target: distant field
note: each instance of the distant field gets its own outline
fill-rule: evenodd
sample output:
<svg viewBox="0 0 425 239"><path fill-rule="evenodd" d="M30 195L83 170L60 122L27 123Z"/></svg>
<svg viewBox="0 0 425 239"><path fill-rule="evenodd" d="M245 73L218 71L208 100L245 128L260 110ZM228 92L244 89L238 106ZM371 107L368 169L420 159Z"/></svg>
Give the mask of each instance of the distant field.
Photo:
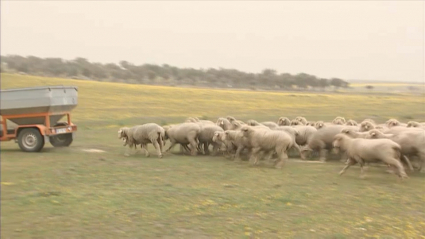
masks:
<svg viewBox="0 0 425 239"><path fill-rule="evenodd" d="M350 86L355 87L364 87L368 85L382 87L402 87L415 86L420 87L424 85L417 83L419 84L407 83L350 83Z"/></svg>
<svg viewBox="0 0 425 239"><path fill-rule="evenodd" d="M256 167L250 167L247 162L235 163L223 157L202 156L192 157L177 154L178 148L160 160L150 144L151 157L147 158L140 152L129 157L123 157L125 149L116 134L120 126L151 122L162 124L180 122L190 115L214 120L220 116L232 115L241 119L276 120L281 116L293 117L302 115L312 120L330 120L339 115L357 120L369 117L381 122L393 117L403 121L414 120L425 121L424 97L405 94L343 94L281 93L183 88L120 84L1 74L1 89L45 85L75 85L79 87L79 104L73 113L73 120L79 127L75 140L70 148L54 148L47 143L43 153L22 153L14 142L1 142L1 238L217 238L425 238L425 213L424 174L408 172L410 179L398 183L396 176L386 173L384 167L370 165L366 179L359 179L360 171L355 165L339 178L337 174L343 166L342 162L315 163L298 162L295 158L288 161L283 170L277 170L264 163ZM86 149L104 150L104 153L88 153Z"/></svg>
<svg viewBox="0 0 425 239"><path fill-rule="evenodd" d="M391 93L402 92L407 93L424 94L425 92L425 86L424 84L416 83L418 84L412 83L350 83L351 91L360 93L363 92L374 93L372 92L380 93L384 92ZM367 86L371 86L374 88L372 89L368 89L364 88Z"/></svg>
<svg viewBox="0 0 425 239"><path fill-rule="evenodd" d="M130 122L156 121L166 123L178 121L190 116L195 116L208 118L213 120L221 116L231 115L244 120L255 118L259 120L276 120L281 116L292 118L302 115L311 120L330 120L337 116L360 120L367 118L373 118L378 121L383 121L394 117L403 121L410 120L423 120L425 116L425 100L423 96L405 94L371 95L348 93L333 94L323 93L295 93L265 92L230 90L198 89L158 86L136 85L117 83L107 83L91 81L50 78L17 75L1 74L1 89L45 85L75 85L79 87L79 103L72 116L76 122L99 123L104 122L122 124Z"/></svg>

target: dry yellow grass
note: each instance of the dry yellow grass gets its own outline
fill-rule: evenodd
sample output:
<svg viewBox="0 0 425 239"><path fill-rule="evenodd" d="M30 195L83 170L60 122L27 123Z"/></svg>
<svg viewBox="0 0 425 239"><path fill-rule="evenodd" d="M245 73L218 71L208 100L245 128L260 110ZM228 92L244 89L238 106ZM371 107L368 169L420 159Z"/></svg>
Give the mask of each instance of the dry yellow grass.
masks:
<svg viewBox="0 0 425 239"><path fill-rule="evenodd" d="M2 74L1 83L2 89L47 85L74 85L79 87L78 107L73 111L73 120L77 122L99 121L108 122L117 122L128 119L147 119L154 118L166 121L173 121L190 116L207 117L213 120L217 117L231 115L242 119L255 118L259 120L276 120L281 116L294 117L300 115L306 116L309 120L329 120L339 115L357 120L367 117L374 117L378 120L385 120L392 117L402 119L422 119L424 115L424 101L423 97L411 95L378 95L311 93L266 92L208 89L202 89L126 84L41 77L6 74Z"/></svg>

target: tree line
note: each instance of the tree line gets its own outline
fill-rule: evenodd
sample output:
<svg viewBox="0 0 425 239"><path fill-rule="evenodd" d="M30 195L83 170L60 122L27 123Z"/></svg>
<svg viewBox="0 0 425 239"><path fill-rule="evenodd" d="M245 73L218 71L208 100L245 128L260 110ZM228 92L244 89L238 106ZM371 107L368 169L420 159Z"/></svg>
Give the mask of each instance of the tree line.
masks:
<svg viewBox="0 0 425 239"><path fill-rule="evenodd" d="M301 90L311 89L316 90L324 90L329 87L336 88L342 87L345 88L349 86L348 82L338 78L327 79L304 73L293 75L286 73L278 74L274 69L265 69L259 73L248 73L233 69L228 69L222 68L216 69L212 68L206 69L180 68L166 64L160 65L150 64L136 65L126 61L121 61L117 64L113 63L101 64L103 63L89 62L87 59L79 57L72 60L66 60L59 58L43 58L32 56L25 57L17 55L9 55L5 56L1 56L1 72L12 72L42 76L59 77L100 81L121 82L135 84L178 85L187 85L207 87L234 88L243 88L271 90L292 90L296 89Z"/></svg>

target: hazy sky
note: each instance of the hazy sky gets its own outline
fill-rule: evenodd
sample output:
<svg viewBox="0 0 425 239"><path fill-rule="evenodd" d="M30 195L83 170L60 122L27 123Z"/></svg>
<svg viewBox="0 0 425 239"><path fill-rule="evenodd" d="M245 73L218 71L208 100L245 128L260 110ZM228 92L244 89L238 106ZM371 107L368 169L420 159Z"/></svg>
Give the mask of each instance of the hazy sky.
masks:
<svg viewBox="0 0 425 239"><path fill-rule="evenodd" d="M425 6L424 1L308 1L231 1L65 1L7 1L1 0L1 54L32 55L42 57L59 57L67 59L83 57L91 61L106 63L126 60L135 64L168 64L180 67L207 68L233 68L249 72L259 72L265 68L296 74L302 72L322 77L339 77L345 79L424 81L424 16Z"/></svg>

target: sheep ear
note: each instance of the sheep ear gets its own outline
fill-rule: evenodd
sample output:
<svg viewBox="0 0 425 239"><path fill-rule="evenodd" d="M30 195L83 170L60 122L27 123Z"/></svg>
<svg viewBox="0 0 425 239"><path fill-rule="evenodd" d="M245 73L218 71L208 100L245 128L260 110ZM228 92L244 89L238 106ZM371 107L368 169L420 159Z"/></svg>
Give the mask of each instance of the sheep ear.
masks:
<svg viewBox="0 0 425 239"><path fill-rule="evenodd" d="M372 132L371 135L374 136L377 134L374 132Z"/></svg>

